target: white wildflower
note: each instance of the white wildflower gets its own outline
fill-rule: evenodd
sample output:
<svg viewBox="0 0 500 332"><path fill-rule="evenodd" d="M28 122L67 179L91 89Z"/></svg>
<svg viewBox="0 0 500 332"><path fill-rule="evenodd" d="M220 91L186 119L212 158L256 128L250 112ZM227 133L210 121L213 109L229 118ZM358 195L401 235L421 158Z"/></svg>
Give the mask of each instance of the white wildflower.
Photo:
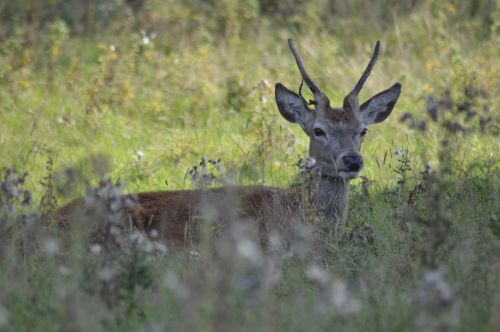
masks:
<svg viewBox="0 0 500 332"><path fill-rule="evenodd" d="M448 283L443 272L439 270L433 270L425 273L422 278L416 297L416 301L418 310L415 320L415 326L417 331L452 331L457 330L460 323L460 307L458 299L455 296L451 286Z"/></svg>
<svg viewBox="0 0 500 332"><path fill-rule="evenodd" d="M181 299L184 299L188 297L189 293L189 291L187 287L182 283L174 272L170 271L168 271L163 278L163 282L166 287L176 296Z"/></svg>
<svg viewBox="0 0 500 332"><path fill-rule="evenodd" d="M90 252L95 255L99 255L101 252L102 251L102 247L98 244L95 244L90 246Z"/></svg>
<svg viewBox="0 0 500 332"><path fill-rule="evenodd" d="M159 235L157 230L154 229L150 231L150 234L151 238L157 238Z"/></svg>
<svg viewBox="0 0 500 332"><path fill-rule="evenodd" d="M301 173L307 173L311 171L314 167L316 165L316 161L315 158L307 156L304 160L300 160L298 165Z"/></svg>
<svg viewBox="0 0 500 332"><path fill-rule="evenodd" d="M153 242L154 249L157 254L164 255L167 253L167 248L164 244L157 242Z"/></svg>
<svg viewBox="0 0 500 332"><path fill-rule="evenodd" d="M441 307L446 306L451 303L453 298L453 294L452 290L450 286L446 281L441 271L437 270L429 271L424 274L420 287L418 297L418 301L421 306L429 308L437 308Z"/></svg>
<svg viewBox="0 0 500 332"><path fill-rule="evenodd" d="M71 269L64 265L60 265L62 266L59 266L59 273L64 276L69 276L71 273L72 272Z"/></svg>
<svg viewBox="0 0 500 332"><path fill-rule="evenodd" d="M306 271L306 276L318 284L318 289L321 300L320 310L328 312L329 309L340 315L349 315L357 313L361 307L361 302L357 299L351 296L346 283L340 280L333 280L329 273L324 269L316 265L311 265Z"/></svg>
<svg viewBox="0 0 500 332"><path fill-rule="evenodd" d="M331 295L330 299L333 309L337 312L342 315L347 315L354 314L361 309L361 305L360 301L354 298L350 295L348 291L347 284L342 281L336 280L332 283L331 290Z"/></svg>
<svg viewBox="0 0 500 332"><path fill-rule="evenodd" d="M277 252L282 246L282 241L281 237L279 233L275 231L273 231L269 236L269 247L271 251Z"/></svg>
<svg viewBox="0 0 500 332"><path fill-rule="evenodd" d="M112 226L109 231L111 235L118 236L120 233L119 227L118 229L116 226Z"/></svg>
<svg viewBox="0 0 500 332"><path fill-rule="evenodd" d="M309 266L306 271L306 276L313 281L318 283L321 284L325 284L329 281L330 277L327 271L318 266L318 265L314 264L314 265Z"/></svg>
<svg viewBox="0 0 500 332"><path fill-rule="evenodd" d="M145 155L144 151L140 150L137 151L135 156L137 160L141 160L144 159Z"/></svg>
<svg viewBox="0 0 500 332"><path fill-rule="evenodd" d="M49 238L50 239L45 240L43 244L42 245L42 250L48 255L53 255L59 252L59 246L57 242L53 239Z"/></svg>
<svg viewBox="0 0 500 332"><path fill-rule="evenodd" d="M237 242L237 251L240 256L248 260L254 264L257 264L261 262L262 258L262 253L260 252L260 248L252 241L248 239L243 239L243 240Z"/></svg>
<svg viewBox="0 0 500 332"><path fill-rule="evenodd" d="M0 329L5 328L6 328L8 323L9 313L5 306L0 303Z"/></svg>
<svg viewBox="0 0 500 332"><path fill-rule="evenodd" d="M111 269L106 267L98 271L97 275L98 279L102 281L107 282L111 281L115 274L115 272Z"/></svg>

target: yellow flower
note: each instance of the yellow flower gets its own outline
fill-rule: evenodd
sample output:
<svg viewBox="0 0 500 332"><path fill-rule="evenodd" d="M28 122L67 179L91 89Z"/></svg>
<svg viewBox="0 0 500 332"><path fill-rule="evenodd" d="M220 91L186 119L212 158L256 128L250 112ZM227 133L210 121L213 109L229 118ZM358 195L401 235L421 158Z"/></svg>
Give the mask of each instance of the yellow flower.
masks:
<svg viewBox="0 0 500 332"><path fill-rule="evenodd" d="M428 94L432 92L432 88L431 85L426 83L426 85L425 83L422 87L422 92L426 94Z"/></svg>
<svg viewBox="0 0 500 332"><path fill-rule="evenodd" d="M439 60L430 60L425 63L425 67L428 72L432 72L432 71L440 66L440 64Z"/></svg>

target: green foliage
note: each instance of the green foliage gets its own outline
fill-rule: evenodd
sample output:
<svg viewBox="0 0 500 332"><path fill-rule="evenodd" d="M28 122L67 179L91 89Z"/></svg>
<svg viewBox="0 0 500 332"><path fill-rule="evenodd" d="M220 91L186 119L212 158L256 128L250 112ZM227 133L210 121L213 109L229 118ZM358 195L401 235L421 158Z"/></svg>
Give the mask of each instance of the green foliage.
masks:
<svg viewBox="0 0 500 332"><path fill-rule="evenodd" d="M7 1L0 2L0 139L2 175L0 197L0 330L240 330L494 330L499 324L500 292L499 265L500 231L498 194L500 174L498 43L500 19L494 0L461 1L413 0L354 1L192 0ZM286 185L293 182L299 170L294 166L307 149L304 133L281 118L274 103L274 83L279 82L296 91L301 83L285 41L293 36L311 75L338 106L356 81L376 39L382 41L382 55L361 96L363 100L399 81L404 89L391 118L370 130L362 150L366 163L364 177L351 183L351 205L345 234L324 242L315 238L312 225L294 225L288 235L274 234L271 250L261 250L252 231L236 223L225 240L217 237L219 228L207 223L201 247L177 253L137 233L115 239L104 246L88 245L86 225L93 220L75 218L82 228L68 240L43 222L43 216L80 195L100 206L113 221L113 204L129 204L121 195L121 181L128 192L203 187L227 180L242 184ZM218 157L196 165L201 156Z"/></svg>

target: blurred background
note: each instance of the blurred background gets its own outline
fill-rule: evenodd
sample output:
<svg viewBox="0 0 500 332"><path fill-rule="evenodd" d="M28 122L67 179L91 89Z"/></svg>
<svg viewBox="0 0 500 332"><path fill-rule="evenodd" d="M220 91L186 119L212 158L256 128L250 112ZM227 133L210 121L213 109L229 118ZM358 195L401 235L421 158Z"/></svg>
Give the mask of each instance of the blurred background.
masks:
<svg viewBox="0 0 500 332"><path fill-rule="evenodd" d="M495 331L500 325L500 200L500 139L500 11L496 0L351 0L242 0L0 0L0 330L20 331L169 331L266 331L366 331ZM240 184L288 185L297 179L299 161L306 157L309 141L301 129L281 118L274 101L274 85L278 82L297 92L301 79L286 41L292 37L311 77L330 98L333 106L338 106L357 81L370 58L376 41L381 40L381 56L360 95L361 102L399 81L404 88L391 116L383 124L371 126L361 149L366 165L362 178L351 181L350 206L346 231L333 238L323 238L310 216L280 233L270 235L269 250L263 250L247 224L237 220L225 229L230 236L220 237L221 224L203 223L200 244L179 253L127 226L121 242L90 243L84 226L96 223L88 218L72 218L73 234L60 232L47 216L70 200L84 196L87 203L115 207L102 216L114 221L122 193L197 187L199 179L208 179L215 186L227 181Z"/></svg>
<svg viewBox="0 0 500 332"><path fill-rule="evenodd" d="M342 36L347 39L354 33L366 32L380 33L398 24L398 20L405 21L418 14L424 19L450 23L443 28L454 26L453 31L474 33L480 39L490 39L495 28L496 10L496 1L479 0L467 1L450 1L443 5L440 1L420 0L405 0L401 1L385 0L376 1L358 0L348 2L331 0L305 1L296 0L288 1L259 0L235 1L227 1L195 0L182 2L178 1L138 0L101 0L87 1L27 0L11 1L5 0L1 6L1 36L4 38L24 28L28 42L38 42L47 35L46 28L56 21L64 22L72 36L97 37L115 33L122 34L139 30L154 31L161 36L160 41L176 44L185 41L218 41L241 38L250 39L271 28L276 32L317 33L330 34L338 38ZM173 38L173 33L178 33L177 38ZM170 39L163 34L170 34Z"/></svg>
<svg viewBox="0 0 500 332"><path fill-rule="evenodd" d="M285 40L294 38L310 73L337 106L359 77L369 58L376 40L382 40L382 55L361 96L363 100L398 81L403 84L403 93L393 116L383 132L375 129L366 149L371 155L375 146L389 146L393 140L407 141L406 145L391 148L413 147L426 121L426 100L430 95L472 105L469 119L472 127L483 128L491 122L491 109L498 104L498 36L500 20L496 2L488 0L458 1L409 0L353 1L192 0L186 1L129 0L59 1L4 0L0 4L0 70L1 144L6 156L1 165L21 165L31 170L43 169L48 157L61 163L73 163L96 154L108 154L115 175L125 180L133 190L163 186L165 178L175 187L183 187L182 173L202 155L223 157L240 182L287 182L291 175L277 170L290 167L307 148L301 132L280 118L274 104L274 83L281 82L294 91L301 82ZM431 127L428 141L417 146L425 151L439 144ZM403 120L406 126L396 125L398 118L409 112ZM454 113L450 112L449 118L463 124Z"/></svg>

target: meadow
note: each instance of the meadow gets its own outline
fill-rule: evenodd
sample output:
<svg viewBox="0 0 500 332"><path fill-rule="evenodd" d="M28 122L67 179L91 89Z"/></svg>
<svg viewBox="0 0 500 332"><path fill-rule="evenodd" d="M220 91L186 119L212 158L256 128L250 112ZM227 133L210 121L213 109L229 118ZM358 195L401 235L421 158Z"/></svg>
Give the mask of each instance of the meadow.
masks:
<svg viewBox="0 0 500 332"><path fill-rule="evenodd" d="M500 325L500 156L500 100L500 12L495 1L343 1L193 0L6 1L0 7L0 331L249 331L497 331ZM288 186L297 180L298 162L306 157L308 146L305 134L280 116L274 100L274 84L280 82L298 91L301 79L286 43L291 36L294 40L311 75L337 107L364 70L376 40L382 41L381 56L362 92L361 102L398 81L404 89L389 120L370 128L362 148L366 164L362 178L352 181L347 228L333 238L317 240L313 223L296 224L290 236L273 234L273 245L264 251L248 233L235 231L232 238L221 238L208 226L200 245L178 252L153 241L132 239L122 246L88 245L85 235L73 234L69 242L51 221L50 213L81 195L97 200L133 192L197 187L200 176L209 175L213 187L225 183ZM202 158L220 160L193 176L193 168ZM237 244L242 242L254 244L250 253Z"/></svg>

